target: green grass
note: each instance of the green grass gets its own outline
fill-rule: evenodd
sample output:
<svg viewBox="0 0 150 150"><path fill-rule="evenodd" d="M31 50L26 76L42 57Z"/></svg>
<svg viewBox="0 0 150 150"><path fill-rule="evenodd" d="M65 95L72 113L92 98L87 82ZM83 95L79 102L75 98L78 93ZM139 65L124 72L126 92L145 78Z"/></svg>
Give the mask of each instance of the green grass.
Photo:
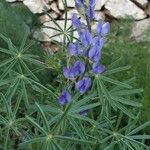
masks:
<svg viewBox="0 0 150 150"><path fill-rule="evenodd" d="M120 75L116 77L120 79L125 79L132 76L136 77L136 82L135 86L138 88L143 88L144 90L145 91L141 94L143 95L138 95L137 98L141 99L143 104L141 118L142 122L144 122L150 120L150 92L149 93L150 85L150 48L150 42L146 41L144 41L138 42L130 37L133 23L131 21L125 20L127 21L116 22L112 23L111 33L109 37L108 38L106 47L103 50L103 55L104 63L108 64L120 58L120 60L118 66L121 64L124 65L131 65L131 69L125 73L119 74ZM144 32L146 33L147 38L148 36L149 38L150 34L149 30Z"/></svg>

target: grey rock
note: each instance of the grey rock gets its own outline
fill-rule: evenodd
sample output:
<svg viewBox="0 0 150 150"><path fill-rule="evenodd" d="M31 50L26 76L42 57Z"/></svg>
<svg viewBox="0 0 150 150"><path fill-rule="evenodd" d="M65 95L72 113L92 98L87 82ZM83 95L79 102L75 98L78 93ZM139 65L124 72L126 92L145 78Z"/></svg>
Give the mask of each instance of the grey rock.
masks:
<svg viewBox="0 0 150 150"><path fill-rule="evenodd" d="M138 21L134 23L132 31L131 38L135 39L137 41L150 41L150 19L143 19L145 20Z"/></svg>

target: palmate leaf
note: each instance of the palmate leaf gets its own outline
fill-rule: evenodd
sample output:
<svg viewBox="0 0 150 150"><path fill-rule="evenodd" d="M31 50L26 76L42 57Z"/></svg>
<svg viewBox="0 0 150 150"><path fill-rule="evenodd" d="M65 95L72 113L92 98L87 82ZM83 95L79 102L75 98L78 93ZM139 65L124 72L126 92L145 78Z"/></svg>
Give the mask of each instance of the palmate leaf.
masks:
<svg viewBox="0 0 150 150"><path fill-rule="evenodd" d="M30 50L30 49L33 44L32 42L28 44L26 44L27 39L27 35L25 35L19 48L16 48L10 40L6 37L0 34L2 36L0 36L8 45L8 51L6 48L6 53L5 53L5 49L1 49L0 52L2 52L7 56L6 60L2 61L1 68L1 70L4 70L1 75L0 78L0 87L5 88L7 88L7 85L12 81L10 88L13 84L14 88L14 89L9 88L7 89L6 94L7 92L7 98L8 96L11 97L7 99L11 99L14 96L16 92L20 90L19 88L21 87L21 89L23 92L23 98L25 102L27 108L27 106L29 106L28 90L29 82L32 88L32 89L40 93L42 91L41 89L48 91L53 97L57 98L57 95L51 91L51 90L39 83L39 80L34 73L33 68L32 70L33 66L35 71L39 70L39 66L43 68L45 68L45 64L39 60L38 59L39 57L26 52ZM15 79L14 81L9 79L10 76L10 78L14 77L15 75L18 81L19 82L14 83ZM6 68L5 66L6 64Z"/></svg>
<svg viewBox="0 0 150 150"><path fill-rule="evenodd" d="M42 61L37 60L37 56L36 58L35 55L27 54L26 51L30 49L30 48L33 44L33 43L26 46L25 45L25 40L27 40L27 37L23 38L22 44L21 44L20 48L17 49L13 44L12 42L11 44L11 41L2 35L0 37L2 37L7 42L8 46L8 50L6 49L1 48L0 52L1 52L5 53L6 51L6 55L9 54L13 55L11 56L8 55L7 57L11 57L6 59L8 60L4 60L1 66L1 67L5 65L3 64L7 64L7 67L3 73L0 78L0 80L2 79L9 74L12 69L16 71L16 69L18 65L22 65L25 70L31 75L35 78L35 74L34 76L33 74L30 70L28 66L30 66L30 64L39 65L44 67L44 63L40 62ZM28 63L29 65L25 64ZM26 47L23 47L24 46Z"/></svg>
<svg viewBox="0 0 150 150"><path fill-rule="evenodd" d="M127 107L126 109L126 105L128 105L134 107L139 107L143 106L139 103L129 100L126 99L120 96L122 96L126 95L124 94L129 95L132 93L134 94L136 91L135 89L131 90L119 90L118 89L118 94L117 90L112 92L107 90L105 84L104 86L103 80L106 81L116 84L118 88L119 87L129 88L131 87L127 85L129 84L119 83L117 80L117 82L113 80L103 76L98 77L100 78L96 77L96 81L100 103L102 104L102 108L101 115L105 113L102 112L107 112L108 115L110 110L109 107L110 106L116 111L119 109L120 110L125 114L132 118L134 118L135 117ZM108 103L109 105L109 106L106 105L106 99ZM120 94L118 95L119 92L120 93L122 94L120 95ZM125 91L125 93L121 92L124 91ZM117 94L117 95L116 96L116 92Z"/></svg>
<svg viewBox="0 0 150 150"><path fill-rule="evenodd" d="M20 117L15 114L17 114L20 102L16 102L15 105L14 109L12 106L14 105L13 103L12 105L11 101L9 102L3 94L1 94L1 99L3 100L4 106L6 110L6 111L3 112L0 116L0 122L1 122L0 124L2 124L0 132L1 133L0 137L1 136L2 143L4 143L4 148L5 150L9 149L9 147L11 143L9 143L10 140L12 135L20 136L21 134L21 130L23 126L22 123L24 119L22 118L18 118ZM19 99L21 99L21 95L19 95ZM17 94L16 98L16 100L18 96Z"/></svg>

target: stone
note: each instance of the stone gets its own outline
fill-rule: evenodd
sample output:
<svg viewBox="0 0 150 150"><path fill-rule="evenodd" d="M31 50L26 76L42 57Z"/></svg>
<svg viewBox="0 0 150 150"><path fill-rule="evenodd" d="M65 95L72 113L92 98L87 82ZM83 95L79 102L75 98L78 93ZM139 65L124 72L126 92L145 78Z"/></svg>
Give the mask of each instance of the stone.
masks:
<svg viewBox="0 0 150 150"><path fill-rule="evenodd" d="M56 2L53 2L50 6L52 10L58 14L61 14L60 11L57 6Z"/></svg>
<svg viewBox="0 0 150 150"><path fill-rule="evenodd" d="M105 16L102 12L98 11L96 11L95 14L95 20L98 21L99 20L103 20L104 21L105 20Z"/></svg>
<svg viewBox="0 0 150 150"><path fill-rule="evenodd" d="M61 32L60 31L56 31L60 29L55 25L56 24L52 21L48 21L50 22L46 22L42 25L46 26L44 27L40 30L35 31L34 36L34 38L38 39L40 41L54 41L63 42L63 36L65 35L61 34L63 35L57 35ZM57 22L62 29L64 28L64 25L65 21L63 20L58 20ZM68 20L67 23L67 27L68 29L71 25L71 20ZM78 36L77 32L74 32L74 37L78 37ZM55 29L50 29L52 28L56 28L56 30ZM50 28L45 28L47 27L52 27ZM70 32L69 34L71 34ZM58 36L55 36L56 35Z"/></svg>
<svg viewBox="0 0 150 150"><path fill-rule="evenodd" d="M149 1L147 0L135 0L138 2L143 5Z"/></svg>
<svg viewBox="0 0 150 150"><path fill-rule="evenodd" d="M74 14L78 14L77 10L75 9L70 9L69 11L68 9L68 13L67 11L68 15L67 18L70 19L71 19L73 14L76 13ZM62 19L65 19L65 12L62 16Z"/></svg>
<svg viewBox="0 0 150 150"><path fill-rule="evenodd" d="M42 13L45 8L50 9L49 7L44 0L25 0L23 1L24 5L25 5L29 8L31 12L35 14L36 13Z"/></svg>
<svg viewBox="0 0 150 150"><path fill-rule="evenodd" d="M35 31L34 30L33 36L34 38L40 41L50 41L50 39L46 33L42 32L43 31L39 29Z"/></svg>
<svg viewBox="0 0 150 150"><path fill-rule="evenodd" d="M138 20L142 19L146 17L146 15L143 10L142 10L139 8L133 3L129 0L108 0L105 4L105 8L109 10L110 11L112 16L114 16L116 18L122 18L131 17L137 20Z"/></svg>
<svg viewBox="0 0 150 150"><path fill-rule="evenodd" d="M138 21L134 23L132 31L131 38L135 39L137 41L150 41L150 32L148 33L145 31L150 31L149 28L150 30L150 19L143 19L145 20Z"/></svg>
<svg viewBox="0 0 150 150"><path fill-rule="evenodd" d="M96 0L95 10L100 10L101 9L103 5L106 5L104 4L108 1L106 0Z"/></svg>
<svg viewBox="0 0 150 150"><path fill-rule="evenodd" d="M43 23L48 22L52 19L46 14L42 14L44 15L39 16L40 22ZM50 11L49 14L53 19L57 19L58 18L58 14L53 11Z"/></svg>
<svg viewBox="0 0 150 150"><path fill-rule="evenodd" d="M5 0L8 2L15 2L17 0Z"/></svg>

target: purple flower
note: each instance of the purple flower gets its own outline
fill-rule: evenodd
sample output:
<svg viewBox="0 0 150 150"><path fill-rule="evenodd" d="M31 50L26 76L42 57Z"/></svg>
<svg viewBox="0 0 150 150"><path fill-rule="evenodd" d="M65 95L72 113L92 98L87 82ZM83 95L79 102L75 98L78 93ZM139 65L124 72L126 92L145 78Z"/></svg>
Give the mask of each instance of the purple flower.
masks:
<svg viewBox="0 0 150 150"><path fill-rule="evenodd" d="M58 100L58 101L60 105L64 105L70 102L71 100L71 96L69 92L65 90L61 93L61 94Z"/></svg>
<svg viewBox="0 0 150 150"><path fill-rule="evenodd" d="M89 0L89 5L94 7L96 3L96 0Z"/></svg>
<svg viewBox="0 0 150 150"><path fill-rule="evenodd" d="M100 51L99 47L95 45L96 46L93 46L90 50L88 55L91 60L92 58L92 61L97 62L99 61L101 56L100 55Z"/></svg>
<svg viewBox="0 0 150 150"><path fill-rule="evenodd" d="M100 51L103 47L104 45L104 39L103 38L95 37L93 40L93 45L99 47Z"/></svg>
<svg viewBox="0 0 150 150"><path fill-rule="evenodd" d="M92 72L95 74L99 74L103 73L106 69L107 68L103 65L96 63L94 63L92 67Z"/></svg>
<svg viewBox="0 0 150 150"><path fill-rule="evenodd" d="M87 10L87 14L90 20L94 19L95 17L95 11L93 6L89 5L89 6Z"/></svg>
<svg viewBox="0 0 150 150"><path fill-rule="evenodd" d="M65 67L63 70L63 73L66 78L72 80L76 77L83 73L85 70L85 65L80 61L76 61L72 67L70 68Z"/></svg>
<svg viewBox="0 0 150 150"><path fill-rule="evenodd" d="M81 8L79 7L83 6L83 0L75 0L75 5L77 8Z"/></svg>
<svg viewBox="0 0 150 150"><path fill-rule="evenodd" d="M63 73L66 78L72 80L74 79L74 74L72 70L72 68L67 68L66 66L63 70Z"/></svg>
<svg viewBox="0 0 150 150"><path fill-rule="evenodd" d="M105 36L109 31L110 30L110 26L109 22L107 22L103 24L102 23L100 20L97 25L96 31L97 35L101 36Z"/></svg>
<svg viewBox="0 0 150 150"><path fill-rule="evenodd" d="M72 19L72 24L75 29L79 29L80 28L82 24L80 20L77 16L76 14L73 14L72 18L71 21Z"/></svg>
<svg viewBox="0 0 150 150"><path fill-rule="evenodd" d="M105 22L107 23L103 24L102 28L101 35L104 36L109 32L110 28L110 23L109 22Z"/></svg>
<svg viewBox="0 0 150 150"><path fill-rule="evenodd" d="M84 77L84 78L76 83L76 89L79 90L80 93L83 94L90 88L91 84L91 78L87 77Z"/></svg>
<svg viewBox="0 0 150 150"><path fill-rule="evenodd" d="M101 35L101 32L103 24L102 21L98 21L98 23L96 29L96 33L97 35Z"/></svg>
<svg viewBox="0 0 150 150"><path fill-rule="evenodd" d="M84 31L80 33L80 37L82 44L86 47L90 45L92 41L92 34L88 31L90 30L84 30Z"/></svg>
<svg viewBox="0 0 150 150"><path fill-rule="evenodd" d="M74 76L77 76L83 73L84 73L85 69L85 65L80 61L76 61L73 66L72 70L74 74Z"/></svg>
<svg viewBox="0 0 150 150"><path fill-rule="evenodd" d="M68 46L68 51L71 56L75 56L80 54L80 45L77 41L76 43L70 43Z"/></svg>

